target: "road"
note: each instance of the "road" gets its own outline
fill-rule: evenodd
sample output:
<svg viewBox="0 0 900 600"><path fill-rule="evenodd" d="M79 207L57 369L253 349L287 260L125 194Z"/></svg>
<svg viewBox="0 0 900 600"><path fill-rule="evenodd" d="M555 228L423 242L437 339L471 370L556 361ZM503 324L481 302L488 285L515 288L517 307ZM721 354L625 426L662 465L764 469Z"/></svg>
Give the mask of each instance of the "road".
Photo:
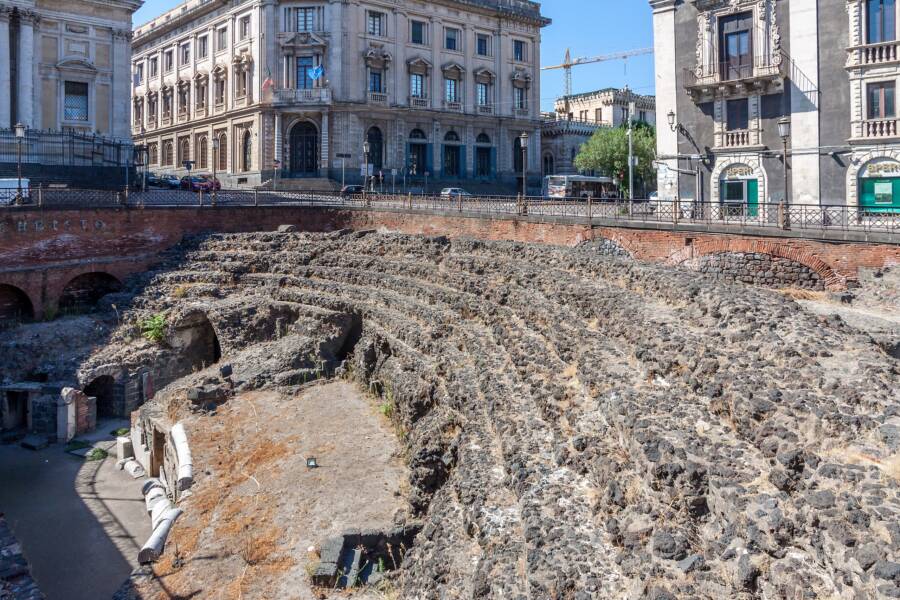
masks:
<svg viewBox="0 0 900 600"><path fill-rule="evenodd" d="M140 489L143 480L136 480L115 468L115 454L102 461L89 462L65 452L63 445L57 444L36 452L14 445L0 446L0 511L4 512L30 563L33 576L48 600L101 600L110 598L136 565L137 552L150 533L150 521L145 511ZM103 421L98 426L96 439L111 438L110 431L128 424L123 421Z"/></svg>

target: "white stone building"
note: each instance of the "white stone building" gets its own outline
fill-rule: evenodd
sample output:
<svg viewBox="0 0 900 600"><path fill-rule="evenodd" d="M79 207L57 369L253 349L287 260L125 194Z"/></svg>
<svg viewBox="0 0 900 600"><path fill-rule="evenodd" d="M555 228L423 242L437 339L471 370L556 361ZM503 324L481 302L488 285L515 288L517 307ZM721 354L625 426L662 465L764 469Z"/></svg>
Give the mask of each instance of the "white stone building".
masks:
<svg viewBox="0 0 900 600"><path fill-rule="evenodd" d="M556 100L554 109L558 118L573 121L595 124L599 126L617 127L627 123L630 103L635 102L635 113L632 119L654 125L656 124L655 97L637 94L626 87L621 89L615 88L608 88L561 97Z"/></svg>
<svg viewBox="0 0 900 600"><path fill-rule="evenodd" d="M375 172L421 180L427 171L434 180L468 185L505 183L511 186L522 171L518 135L529 132L528 179L540 176L540 34L548 21L540 15L540 4L523 0L438 0L433 2L377 0L255 0L230 4L218 0L192 0L134 30L132 127L136 139L148 145L151 169L183 175L185 161L193 161L195 172L215 172L225 186L251 186L294 179L361 180L364 140L370 143L369 163Z"/></svg>
<svg viewBox="0 0 900 600"><path fill-rule="evenodd" d="M33 130L73 131L126 141L130 139L129 116L131 15L142 4L141 0L3 0L0 4L0 129L7 129L19 123Z"/></svg>

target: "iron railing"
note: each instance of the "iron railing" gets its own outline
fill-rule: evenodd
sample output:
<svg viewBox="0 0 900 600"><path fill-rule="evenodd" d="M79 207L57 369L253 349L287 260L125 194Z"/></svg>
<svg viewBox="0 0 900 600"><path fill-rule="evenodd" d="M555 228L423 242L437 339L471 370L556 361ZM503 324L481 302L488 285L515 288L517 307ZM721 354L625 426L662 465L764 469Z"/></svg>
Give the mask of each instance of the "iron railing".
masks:
<svg viewBox="0 0 900 600"><path fill-rule="evenodd" d="M0 190L0 211L22 210L39 206L43 208L83 208L120 207L124 208L193 207L213 210L222 207L266 207L291 206L345 209L377 209L413 212L424 211L454 212L478 216L483 215L561 218L600 224L605 223L631 225L652 224L654 228L683 225L701 228L747 230L756 228L787 229L800 232L847 231L884 233L896 238L888 241L900 243L900 209L891 207L827 206L804 204L761 203L757 204L628 200L494 196L445 197L437 195L388 194L374 193L345 195L332 191L223 190L216 192L197 192L151 188L144 191L120 191L32 188L27 198L17 205L16 190Z"/></svg>
<svg viewBox="0 0 900 600"><path fill-rule="evenodd" d="M128 166L133 158L133 147L131 143L111 139L100 136L68 132L26 130L25 137L19 140L12 129L0 129L0 163L16 164L19 160L19 154L21 150L21 163L26 164L39 164L44 166Z"/></svg>

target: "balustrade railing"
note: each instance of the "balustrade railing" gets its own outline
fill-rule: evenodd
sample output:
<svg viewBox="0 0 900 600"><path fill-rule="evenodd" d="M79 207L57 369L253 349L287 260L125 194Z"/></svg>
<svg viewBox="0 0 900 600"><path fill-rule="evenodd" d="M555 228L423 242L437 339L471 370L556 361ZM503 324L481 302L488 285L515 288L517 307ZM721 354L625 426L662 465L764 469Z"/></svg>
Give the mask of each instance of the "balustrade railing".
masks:
<svg viewBox="0 0 900 600"><path fill-rule="evenodd" d="M723 147L728 148L745 147L750 145L750 130L736 130L734 131L726 131L723 136Z"/></svg>
<svg viewBox="0 0 900 600"><path fill-rule="evenodd" d="M853 50L857 50L858 64L865 66L896 62L900 59L900 50L897 49L900 45L897 41L859 46Z"/></svg>
<svg viewBox="0 0 900 600"><path fill-rule="evenodd" d="M369 91L368 96L369 102L377 104L388 104L388 94L379 92L373 92Z"/></svg>
<svg viewBox="0 0 900 600"><path fill-rule="evenodd" d="M897 137L898 124L898 119L876 119L863 122L863 137L872 139Z"/></svg>

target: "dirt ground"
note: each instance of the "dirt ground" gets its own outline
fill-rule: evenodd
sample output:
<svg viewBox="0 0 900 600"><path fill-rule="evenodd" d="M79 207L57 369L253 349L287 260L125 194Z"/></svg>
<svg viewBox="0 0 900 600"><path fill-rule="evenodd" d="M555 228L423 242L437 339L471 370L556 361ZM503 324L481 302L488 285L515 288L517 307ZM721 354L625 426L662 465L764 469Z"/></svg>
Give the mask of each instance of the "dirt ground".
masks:
<svg viewBox="0 0 900 600"><path fill-rule="evenodd" d="M155 581L143 583L141 597L156 600L178 598L307 600L329 596L315 595L309 585L307 548L350 528L379 528L392 526L394 516L406 506L402 488L409 479L392 426L370 399L353 384L341 381L314 385L293 398L277 392L256 392L237 396L212 415L192 415L185 420L193 457L196 481L191 494L181 505L184 511L169 540L164 558L154 566ZM306 458L315 457L321 467L308 470ZM381 598L382 594L374 592L353 597Z"/></svg>

